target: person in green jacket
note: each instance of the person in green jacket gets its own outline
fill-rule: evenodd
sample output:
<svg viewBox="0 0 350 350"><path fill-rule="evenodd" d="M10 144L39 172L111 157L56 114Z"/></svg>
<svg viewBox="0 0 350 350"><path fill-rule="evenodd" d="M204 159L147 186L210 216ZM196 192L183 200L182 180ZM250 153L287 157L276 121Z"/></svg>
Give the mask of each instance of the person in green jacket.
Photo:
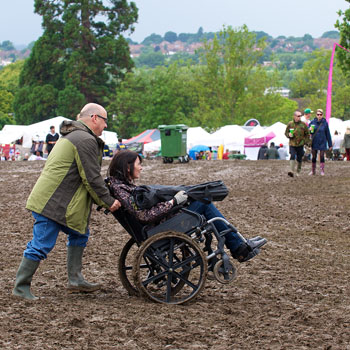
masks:
<svg viewBox="0 0 350 350"><path fill-rule="evenodd" d="M277 148L276 150L275 143L273 142L271 142L270 146L267 150L267 159L277 159L279 158Z"/></svg>
<svg viewBox="0 0 350 350"><path fill-rule="evenodd" d="M37 299L30 291L32 278L42 260L47 258L48 253L54 248L60 230L64 232L68 237L67 251L68 292L91 292L99 289L100 285L87 282L82 275L82 258L89 236L89 221L93 202L113 212L120 207L120 202L111 196L100 173L104 143L99 137L107 126L107 112L101 105L90 103L83 107L78 121L64 121L59 128L62 136L58 141L48 157L46 164L27 201L26 208L31 211L35 220L33 228L33 239L28 243L16 275L16 280L13 295L31 300Z"/></svg>
<svg viewBox="0 0 350 350"><path fill-rule="evenodd" d="M293 120L287 124L285 132L285 136L289 139L290 153L290 171L288 172L288 176L293 177L295 172L295 166L297 161L297 175L301 172L302 162L302 158L304 154L304 145L309 145L311 141L310 137L310 133L308 127L305 123L301 121L301 112L298 110L296 110L293 115Z"/></svg>

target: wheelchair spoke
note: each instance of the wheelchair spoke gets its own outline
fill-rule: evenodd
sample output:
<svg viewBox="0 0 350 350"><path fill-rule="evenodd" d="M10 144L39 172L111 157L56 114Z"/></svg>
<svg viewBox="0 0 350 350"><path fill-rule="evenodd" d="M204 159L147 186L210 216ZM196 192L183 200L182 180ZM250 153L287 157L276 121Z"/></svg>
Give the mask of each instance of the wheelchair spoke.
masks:
<svg viewBox="0 0 350 350"><path fill-rule="evenodd" d="M134 280L140 290L147 296L155 301L163 303L179 304L190 300L196 296L202 289L205 283L207 272L207 263L205 255L202 251L198 243L188 236L182 233L176 233L171 231L157 234L146 240L140 248L134 263ZM148 269L141 269L140 265L143 259L146 263Z"/></svg>

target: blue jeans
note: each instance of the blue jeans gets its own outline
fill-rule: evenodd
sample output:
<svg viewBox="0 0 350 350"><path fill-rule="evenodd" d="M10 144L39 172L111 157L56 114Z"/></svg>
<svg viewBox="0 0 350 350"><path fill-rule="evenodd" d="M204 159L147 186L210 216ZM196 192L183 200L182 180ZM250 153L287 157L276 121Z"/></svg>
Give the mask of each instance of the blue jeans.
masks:
<svg viewBox="0 0 350 350"><path fill-rule="evenodd" d="M86 247L87 242L90 234L89 230L84 234L80 234L80 233L56 222L46 217L36 213L32 212L35 222L33 228L33 239L28 243L23 255L30 260L39 261L47 258L48 253L54 248L59 232L62 231L68 236L68 241L67 246L77 246Z"/></svg>
<svg viewBox="0 0 350 350"><path fill-rule="evenodd" d="M199 201L194 201L189 205L188 209L200 214L204 216L208 220L213 218L218 217L224 218L220 211L211 203L209 204L205 204ZM228 249L233 252L243 243L242 239L235 233L231 231L225 235L225 244ZM219 233L229 228L224 222L220 221L216 221L214 224Z"/></svg>

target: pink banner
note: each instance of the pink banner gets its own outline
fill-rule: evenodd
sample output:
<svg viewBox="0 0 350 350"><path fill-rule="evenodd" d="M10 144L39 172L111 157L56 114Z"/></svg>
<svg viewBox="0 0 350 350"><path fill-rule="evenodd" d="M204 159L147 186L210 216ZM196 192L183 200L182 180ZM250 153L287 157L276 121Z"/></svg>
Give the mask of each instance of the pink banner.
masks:
<svg viewBox="0 0 350 350"><path fill-rule="evenodd" d="M244 147L260 147L265 143L267 143L276 136L274 132L270 132L266 135L261 137L254 137L254 135L250 137L246 137L244 140Z"/></svg>
<svg viewBox="0 0 350 350"><path fill-rule="evenodd" d="M334 58L336 46L337 46L349 52L350 52L349 50L343 47L337 43L334 43L331 58L329 71L328 86L327 92L326 111L326 119L328 123L331 116L331 109L332 91L332 76L333 72Z"/></svg>

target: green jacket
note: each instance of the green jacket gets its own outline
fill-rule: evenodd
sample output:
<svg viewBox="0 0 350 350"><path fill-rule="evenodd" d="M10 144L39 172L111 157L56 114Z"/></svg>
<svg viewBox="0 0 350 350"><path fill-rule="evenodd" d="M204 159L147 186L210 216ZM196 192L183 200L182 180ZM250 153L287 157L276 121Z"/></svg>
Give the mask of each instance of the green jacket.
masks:
<svg viewBox="0 0 350 350"><path fill-rule="evenodd" d="M310 145L311 141L310 137L310 133L308 127L304 122L300 121L296 123L295 121L290 121L287 125L285 132L285 136L289 139L289 145L295 147L307 145ZM290 135L289 137L290 129L294 129L293 137L291 139Z"/></svg>
<svg viewBox="0 0 350 350"><path fill-rule="evenodd" d="M104 142L91 131L86 124L80 121L64 121L60 127L60 132L62 136L58 141L50 154L42 172L33 189L27 201L26 208L44 216L58 223L82 233L86 233L88 226L93 202L101 206L108 208L113 204L115 199L111 196L100 173Z"/></svg>
<svg viewBox="0 0 350 350"><path fill-rule="evenodd" d="M344 138L344 142L343 147L346 148L350 148L350 134L345 133Z"/></svg>

